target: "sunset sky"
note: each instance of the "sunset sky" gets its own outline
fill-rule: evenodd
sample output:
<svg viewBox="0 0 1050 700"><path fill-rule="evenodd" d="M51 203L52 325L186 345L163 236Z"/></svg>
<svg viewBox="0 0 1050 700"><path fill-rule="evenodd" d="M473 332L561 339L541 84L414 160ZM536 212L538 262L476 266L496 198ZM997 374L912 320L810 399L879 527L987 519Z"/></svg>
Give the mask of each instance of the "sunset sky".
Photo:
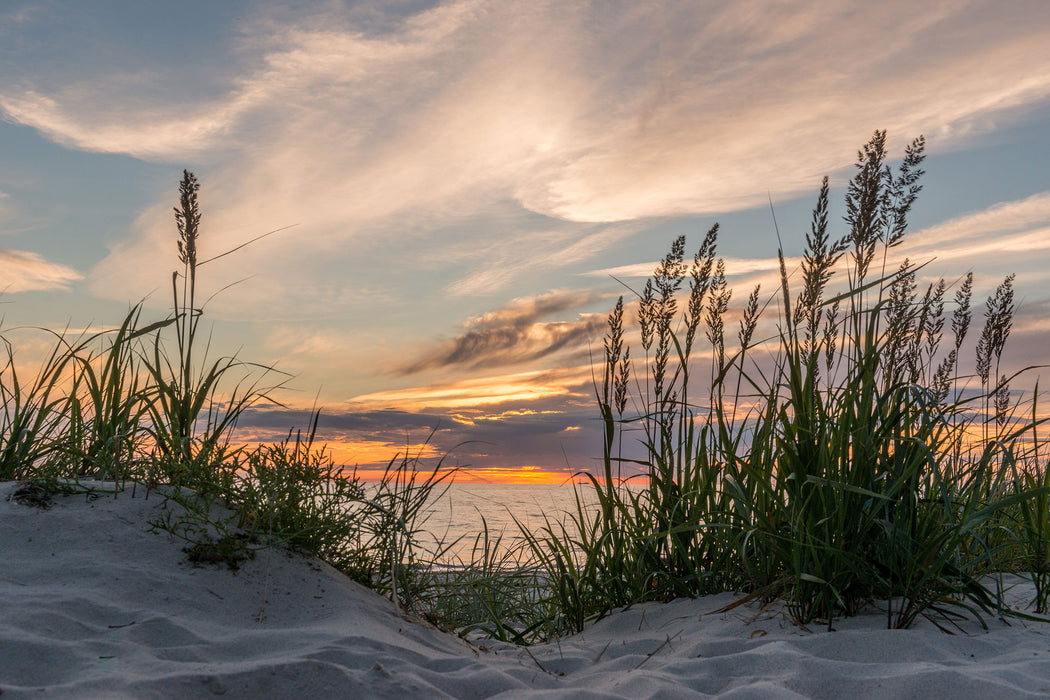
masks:
<svg viewBox="0 0 1050 700"><path fill-rule="evenodd" d="M920 133L928 140L925 183L902 255L931 264L922 275L953 281L973 269L977 308L1005 274L1016 271L1019 309L1006 359L1014 367L1050 362L1050 10L1045 0L823 2L740 0L732 2L288 1L4 0L0 5L0 284L4 333L23 324L76 331L118 324L131 303L144 299L151 319L164 316L177 263L173 209L183 167L202 181L202 257L213 256L273 229L291 227L201 269L202 296L231 285L207 304L214 354L238 352L241 359L275 364L295 376L279 397L289 409L250 413L242 423L246 438L265 439L303 425L314 402L324 408L321 429L343 463L373 464L437 431L424 453L449 456L490 481L588 468L600 452L589 357L599 357L606 316L627 283L637 289L676 236L685 233L690 256L715 221L738 304L758 281L773 295L777 244L769 204L771 198L788 256L800 255L822 175L831 176L835 235L842 235L843 193L859 148L876 129L887 129L894 158ZM27 334L17 352L30 355L44 346Z"/></svg>

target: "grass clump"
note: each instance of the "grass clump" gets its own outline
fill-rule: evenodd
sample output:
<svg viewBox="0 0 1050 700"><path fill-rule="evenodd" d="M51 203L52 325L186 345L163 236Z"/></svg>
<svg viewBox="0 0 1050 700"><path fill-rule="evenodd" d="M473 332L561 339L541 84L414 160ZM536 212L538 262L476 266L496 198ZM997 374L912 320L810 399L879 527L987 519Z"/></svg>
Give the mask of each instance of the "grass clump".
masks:
<svg viewBox="0 0 1050 700"><path fill-rule="evenodd" d="M172 314L162 319L146 323L141 304L131 308L117 329L74 337L49 331L55 342L35 378L26 384L17 369L12 345L2 337L7 360L0 367L0 480L18 479L32 484L19 491L21 501L44 506L47 493L87 490L97 494L97 484L81 484L86 478L111 483L116 496L128 482L154 490L183 506L150 524L187 542L186 553L194 563L223 563L235 570L261 547L284 545L321 557L360 582L387 594L403 605L412 606L423 576L415 541L422 524L421 507L452 473L440 464L429 472L420 471L418 456L392 460L379 484L366 486L354 471L336 468L324 446L315 443L319 413L314 412L306 432L291 430L283 441L249 448L233 439L237 423L247 410L263 404L281 405L272 397L287 377L272 366L243 361L236 357L210 358L200 324L206 307L197 299L197 277L201 267L244 246L205 260L198 256L202 217L198 202L199 183L193 174L184 170L175 213L179 270L172 273Z"/></svg>
<svg viewBox="0 0 1050 700"><path fill-rule="evenodd" d="M829 233L827 177L820 190L801 265L801 289L795 290L781 249L779 289L764 304L757 286L742 307L735 339L728 338L731 291L716 253L718 226L711 227L691 262L685 258L685 237L679 237L638 296L637 328L630 328L622 296L608 319L604 370L595 392L604 427L603 470L586 476L600 507L585 507L527 537L546 570L562 630L579 631L586 620L635 603L740 589L768 601L781 597L798 623L832 622L880 601L890 627L909 627L919 615L950 619L957 614L1006 615L988 574L1017 567L1034 572L1040 613L1047 607L1047 469L1039 455L1038 418L1017 419L1007 376L999 368L1014 314L1012 275L989 298L975 357L980 390L970 389L958 366L971 320L972 272L957 285L949 352L943 353L946 279L919 286L920 266L906 260L889 269L892 253L906 235L908 216L921 188L924 139L913 140L896 172L887 164L886 133L880 131L863 147L846 193L846 232L837 240ZM697 397L692 385L702 330L707 343L708 390ZM762 313L771 302L779 304L779 321L766 339L757 340ZM623 475L640 467L645 485L629 488ZM632 357L627 336L635 332L644 354ZM832 289L831 282L845 270L845 288ZM628 456L632 443L641 443L641 456Z"/></svg>

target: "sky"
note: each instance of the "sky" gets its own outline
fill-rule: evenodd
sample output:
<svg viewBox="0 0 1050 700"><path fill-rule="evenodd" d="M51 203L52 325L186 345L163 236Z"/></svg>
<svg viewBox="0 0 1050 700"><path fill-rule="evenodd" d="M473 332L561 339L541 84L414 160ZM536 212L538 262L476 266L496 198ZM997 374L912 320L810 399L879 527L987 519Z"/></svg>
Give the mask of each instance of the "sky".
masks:
<svg viewBox="0 0 1050 700"><path fill-rule="evenodd" d="M275 365L291 377L277 396L285 408L251 411L240 423L244 440L271 440L307 423L312 406L322 407L321 434L340 463L373 467L404 451L466 467L465 479L552 481L594 466L602 447L591 374L616 297L638 289L677 235L686 235L690 256L716 221L736 306L759 281L771 298L776 288L777 227L788 257L800 255L822 176L831 177L833 234L843 235L843 194L860 148L876 129L886 129L894 158L920 133L927 139L926 177L901 255L929 264L920 276L954 281L973 270L978 307L1007 273L1016 272L1018 312L1005 359L1013 368L1050 362L1050 11L1043 0L962 0L938 3L763 0L654 2L492 1L254 1L1 0L0 28L0 311L21 358L40 354L47 344L19 328L94 329L118 325L131 304L142 301L150 318L162 318L170 306L170 274L178 267L173 209L183 168L201 180L201 258L217 255L269 231L282 230L199 270L212 353Z"/></svg>

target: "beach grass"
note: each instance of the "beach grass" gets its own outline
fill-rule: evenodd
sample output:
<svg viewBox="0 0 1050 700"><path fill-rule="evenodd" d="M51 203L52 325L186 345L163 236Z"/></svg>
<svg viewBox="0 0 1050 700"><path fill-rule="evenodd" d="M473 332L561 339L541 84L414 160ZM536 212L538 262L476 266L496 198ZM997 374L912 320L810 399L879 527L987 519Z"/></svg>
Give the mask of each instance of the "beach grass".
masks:
<svg viewBox="0 0 1050 700"><path fill-rule="evenodd" d="M594 514L583 509L529 537L548 572L566 631L578 631L586 621L632 603L737 590L765 600L782 599L798 624L826 623L880 604L890 628L909 627L919 615L950 621L955 615L990 616L1006 615L993 575L1018 569L1031 572L1040 596L1035 609L1046 610L1047 476L1034 400L1028 419L1017 412L1020 401L1000 367L1014 312L1012 276L1006 277L986 303L984 326L975 346L975 376L960 376L960 357L971 321L972 272L958 281L948 353L939 352L945 339L947 280L919 285L921 265L904 259L892 267L894 250L906 235L908 214L921 189L924 140L913 140L896 172L887 165L886 132L877 132L859 153L856 174L847 186L845 232L836 240L829 233L827 178L821 187L801 267L801 283L794 289L780 249L780 284L764 304L758 287L741 308L735 342L726 339L730 295L716 250L718 226L711 228L690 264L680 236L637 297L639 353L631 357L622 297L610 317L597 401L605 428L603 474L586 476L602 507ZM779 305L777 324L767 339L756 340L763 308ZM701 391L693 387L700 330L707 341ZM640 468L647 481L642 491L623 489L624 475ZM644 445L644 457L624 458L624 443L635 439ZM847 281L837 289L830 285L843 272Z"/></svg>
<svg viewBox="0 0 1050 700"><path fill-rule="evenodd" d="M196 177L184 171L175 212L180 270L172 274L172 313L149 323L138 304L113 331L75 337L53 332L54 347L30 382L16 368L14 347L4 338L6 361L0 373L0 478L31 482L48 491L75 490L87 478L157 490L185 505L185 515L152 524L187 541L189 551L234 565L258 547L289 546L317 555L410 613L449 629L523 644L581 630L587 622L633 604L732 591L767 602L781 599L798 625L824 624L877 607L890 627L905 628L921 615L947 625L959 617L1009 616L996 576L1006 571L1029 575L1036 589L1035 614L1050 606L1050 483L1036 397L1025 400L1001 367L1015 312L1012 275L1005 278L985 303L982 331L973 334L973 272L952 281L920 277L926 264L895 258L921 187L924 140L912 140L896 170L890 167L885 132L877 132L858 154L857 169L847 188L845 230L832 235L827 177L820 188L800 270L789 270L781 245L778 288L754 290L735 306L714 225L688 260L685 236L679 237L631 304L620 298L611 313L595 387L596 412L603 428L601 469L576 484L576 508L532 529L522 526L523 544L509 548L500 533L479 532L468 560L448 564L451 543L421 546L427 507L456 476L443 460L426 467L420 453L396 456L376 485L337 465L317 438L318 412L281 442L248 448L234 439L238 419L250 408L271 402L287 377L275 367L231 357L212 358L199 325L206 311L196 292L201 215ZM975 370L963 373L963 356L972 348Z"/></svg>

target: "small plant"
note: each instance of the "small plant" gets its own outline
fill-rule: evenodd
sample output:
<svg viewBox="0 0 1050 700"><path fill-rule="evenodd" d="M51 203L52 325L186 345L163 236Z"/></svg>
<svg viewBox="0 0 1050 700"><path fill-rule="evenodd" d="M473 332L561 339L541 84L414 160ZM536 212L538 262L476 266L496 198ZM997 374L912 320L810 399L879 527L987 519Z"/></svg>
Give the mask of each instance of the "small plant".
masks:
<svg viewBox="0 0 1050 700"><path fill-rule="evenodd" d="M360 582L390 596L399 606L422 613L427 605L438 606L437 581L448 591L450 579L433 568L448 550L439 542L437 551L424 551L419 543L427 501L440 494L455 473L440 462L431 470L420 470L420 454L392 459L378 485L364 485L354 471L337 468L323 446L315 443L319 413L315 412L305 433L290 431L284 441L247 448L232 439L239 418L250 408L266 401L278 405L271 395L283 383L276 369L227 357L210 360L200 324L205 310L197 295L197 273L204 265L278 231L266 233L219 255L203 260L199 254L202 218L198 200L199 184L193 173L183 171L175 213L178 258L182 268L172 274L172 314L165 319L145 323L142 305L133 306L117 329L74 337L48 331L56 341L32 383L25 383L17 369L12 345L1 336L7 360L0 367L0 478L33 481L19 490L19 500L44 506L50 493L98 492L99 486L80 481L86 478L112 481L115 497L127 481L158 491L176 505L149 524L186 542L191 561L224 563L235 569L261 547L288 546L320 556ZM489 561L469 586L477 588L486 577L494 588L501 586ZM446 599L446 617L468 623L477 621L452 612Z"/></svg>
<svg viewBox="0 0 1050 700"><path fill-rule="evenodd" d="M183 549L189 562L196 564L226 564L230 570L237 571L242 563L255 558L255 550L264 546L253 533L237 528L237 514L218 507L211 500L196 493L176 486L165 490L165 497L180 508L166 507L161 516L148 522L152 532L166 532L171 536L188 543Z"/></svg>
<svg viewBox="0 0 1050 700"><path fill-rule="evenodd" d="M188 561L196 565L210 565L225 564L231 571L236 572L244 562L255 559L255 551L248 546L249 535L243 534L226 534L216 540L204 539L196 542L191 546L184 548Z"/></svg>
<svg viewBox="0 0 1050 700"><path fill-rule="evenodd" d="M16 369L14 350L8 339L0 337L6 357L0 371L0 400L2 407L0 414L0 480L26 480L44 463L60 452L62 431L67 417L67 402L62 390L62 382L72 359L59 343L41 363L41 368L32 383L23 386Z"/></svg>
<svg viewBox="0 0 1050 700"><path fill-rule="evenodd" d="M358 522L349 515L364 499L364 487L353 472L345 472L334 466L324 447L314 445L319 412L314 412L306 437L301 432L291 433L281 443L260 446L240 454L230 471L234 476L227 495L237 510L239 526L264 535L269 541L282 543L312 553L338 565L347 555L348 543L357 537Z"/></svg>
<svg viewBox="0 0 1050 700"><path fill-rule="evenodd" d="M16 489L10 496L10 500L23 505L36 508L43 510L49 509L53 504L52 495L48 490L37 484L25 484Z"/></svg>
<svg viewBox="0 0 1050 700"><path fill-rule="evenodd" d="M547 626L553 614L540 568L534 565L526 542L508 545L502 533L491 534L486 521L482 517L482 529L474 539L467 559L428 568L421 572L418 597L412 610L417 615L443 629L454 630L461 636L481 635L506 642L525 644L552 636L556 632Z"/></svg>
<svg viewBox="0 0 1050 700"><path fill-rule="evenodd" d="M68 445L60 452L61 458L55 465L58 472L71 478L90 477L122 483L134 475L147 446L148 435L145 425L154 391L140 370L138 348L139 339L151 337L169 324L167 320L140 327L141 305L135 305L115 331L95 334L74 343L67 343L64 337L59 338L60 343L66 344L65 354L71 358L71 384L68 395ZM101 344L101 350L96 353L93 347Z"/></svg>
<svg viewBox="0 0 1050 700"><path fill-rule="evenodd" d="M428 473L418 470L422 452L413 456L408 454L394 457L388 464L381 479L364 496L360 507L355 513L361 535L355 555L359 566L358 575L365 574L370 586L390 596L398 606L410 609L417 604L425 571L441 558L449 545L438 544L438 551L420 552L417 543L426 521L424 510L426 504L444 493L455 474L456 469L445 469L440 459Z"/></svg>

